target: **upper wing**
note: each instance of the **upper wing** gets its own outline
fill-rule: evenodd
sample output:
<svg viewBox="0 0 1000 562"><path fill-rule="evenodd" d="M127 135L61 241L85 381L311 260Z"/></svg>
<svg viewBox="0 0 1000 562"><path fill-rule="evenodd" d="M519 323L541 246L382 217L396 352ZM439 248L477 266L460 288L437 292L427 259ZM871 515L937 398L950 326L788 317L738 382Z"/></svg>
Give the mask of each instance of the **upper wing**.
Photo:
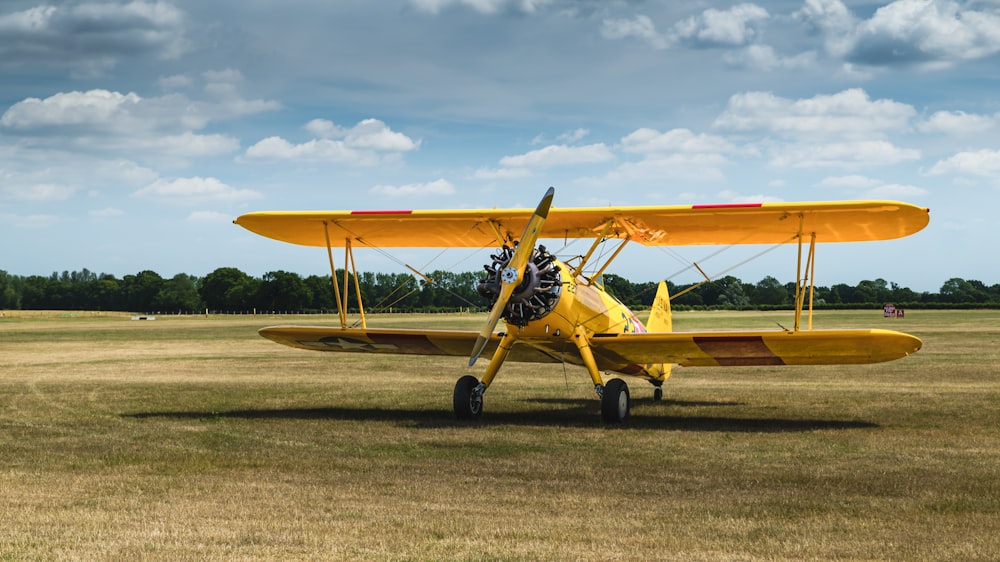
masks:
<svg viewBox="0 0 1000 562"><path fill-rule="evenodd" d="M929 209L892 201L844 201L839 202L767 203L754 204L551 209L540 237L553 239L607 237L633 240L646 245L683 245L774 244L792 241L798 233L815 234L817 242L849 242L900 238L921 230L929 221ZM532 209L484 209L477 210L333 211L278 212L259 212L241 215L233 222L263 236L302 245L343 247L347 241L378 247L485 247L497 245L499 239L514 241L532 215Z"/></svg>
<svg viewBox="0 0 1000 562"><path fill-rule="evenodd" d="M636 365L659 363L702 366L861 364L894 360L916 352L922 345L921 340L908 334L886 330L818 330L792 333L776 331L736 332L613 334L596 335L589 341L599 369L628 372ZM472 331L381 329L347 329L335 327L282 326L265 328L259 332L262 336L285 345L311 350L394 354L467 356L479 333ZM544 339L522 339L511 349L508 361L582 364L577 347L568 340ZM500 340L500 335L493 334L484 352L493 353Z"/></svg>

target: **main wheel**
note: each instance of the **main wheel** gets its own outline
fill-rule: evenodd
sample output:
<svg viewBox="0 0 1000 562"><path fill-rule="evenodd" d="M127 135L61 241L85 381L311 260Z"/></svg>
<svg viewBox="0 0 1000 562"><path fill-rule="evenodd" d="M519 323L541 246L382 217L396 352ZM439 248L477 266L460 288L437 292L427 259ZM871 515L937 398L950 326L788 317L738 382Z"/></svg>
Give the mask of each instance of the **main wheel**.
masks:
<svg viewBox="0 0 1000 562"><path fill-rule="evenodd" d="M653 400L659 402L657 401L662 401L663 397L663 388L661 387L655 387L653 393Z"/></svg>
<svg viewBox="0 0 1000 562"><path fill-rule="evenodd" d="M626 421L629 415L630 399L627 383L620 379L611 379L604 388L601 404L602 420L608 423L620 423Z"/></svg>
<svg viewBox="0 0 1000 562"><path fill-rule="evenodd" d="M456 417L461 420L469 420L479 418L482 412L483 406L483 400L482 393L476 390L480 383L476 377L469 375L465 375L458 380L455 386L453 398L453 406Z"/></svg>

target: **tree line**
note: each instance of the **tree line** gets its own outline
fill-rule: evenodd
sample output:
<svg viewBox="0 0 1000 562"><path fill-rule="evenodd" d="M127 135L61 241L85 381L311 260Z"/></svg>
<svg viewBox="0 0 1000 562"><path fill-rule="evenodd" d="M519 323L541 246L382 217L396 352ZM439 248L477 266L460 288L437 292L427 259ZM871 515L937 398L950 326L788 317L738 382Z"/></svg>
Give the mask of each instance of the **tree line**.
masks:
<svg viewBox="0 0 1000 562"><path fill-rule="evenodd" d="M258 278L231 267L221 267L202 277L180 273L168 279L149 269L120 279L107 273L97 274L87 270L27 276L12 275L0 269L0 309L41 310L91 310L166 313L275 311L279 312L326 313L337 311L332 281L329 276L302 276L294 272L271 271ZM407 274L361 272L356 279L338 270L341 291L349 291L349 310L356 311L355 285L360 289L366 311L428 312L484 309L486 304L475 289L481 273L433 271L423 280ZM988 286L980 281L951 278L944 282L938 292L917 292L880 278L860 281L857 285L841 284L814 287L814 304L819 308L872 307L890 303L909 308L953 307L1000 308L1000 283ZM675 308L767 309L793 307L795 283L783 283L769 276L755 283L746 283L731 275L698 286L668 283ZM602 278L606 289L629 307L640 309L651 305L658 282L632 282L622 276L607 274Z"/></svg>

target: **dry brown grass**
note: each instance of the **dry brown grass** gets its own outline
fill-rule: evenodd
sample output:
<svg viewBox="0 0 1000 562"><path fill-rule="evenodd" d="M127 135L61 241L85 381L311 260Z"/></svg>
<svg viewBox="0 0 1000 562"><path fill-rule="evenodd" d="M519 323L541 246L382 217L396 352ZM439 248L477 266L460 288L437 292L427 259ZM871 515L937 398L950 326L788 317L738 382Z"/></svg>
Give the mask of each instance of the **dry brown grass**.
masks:
<svg viewBox="0 0 1000 562"><path fill-rule="evenodd" d="M925 348L913 357L887 364L861 367L681 369L667 385L667 401L654 404L647 384L633 382L634 420L625 427L603 427L586 373L577 368L509 364L488 394L482 423L456 424L450 411L452 384L465 370L461 359L321 354L279 347L255 335L257 327L297 319L161 317L152 323L100 317L0 318L0 559L167 559L608 560L997 559L1000 548L1000 312L913 312L904 320L886 321L876 312L823 312L816 327L897 326L925 338ZM678 313L677 329L788 326L788 314ZM371 322L413 326L428 323L427 317L397 316L374 318ZM479 317L433 316L434 327L474 325Z"/></svg>

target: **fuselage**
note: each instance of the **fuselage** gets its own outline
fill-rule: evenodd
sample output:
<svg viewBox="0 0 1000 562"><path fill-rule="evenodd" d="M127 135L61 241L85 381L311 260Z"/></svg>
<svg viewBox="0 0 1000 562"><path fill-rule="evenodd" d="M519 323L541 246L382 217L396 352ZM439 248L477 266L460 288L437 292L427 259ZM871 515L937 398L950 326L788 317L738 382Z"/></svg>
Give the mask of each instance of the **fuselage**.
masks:
<svg viewBox="0 0 1000 562"><path fill-rule="evenodd" d="M588 336L598 334L647 333L646 327L631 310L593 281L581 275L574 277L571 267L556 260L562 282L558 300L547 314L522 326L507 324L507 329L517 331L519 343L531 345L533 339L546 343L546 347L551 349L552 340L565 339L569 346L577 326L581 326ZM610 365L610 370L624 374L662 381L669 373L669 367L657 364L638 365L632 364Z"/></svg>

